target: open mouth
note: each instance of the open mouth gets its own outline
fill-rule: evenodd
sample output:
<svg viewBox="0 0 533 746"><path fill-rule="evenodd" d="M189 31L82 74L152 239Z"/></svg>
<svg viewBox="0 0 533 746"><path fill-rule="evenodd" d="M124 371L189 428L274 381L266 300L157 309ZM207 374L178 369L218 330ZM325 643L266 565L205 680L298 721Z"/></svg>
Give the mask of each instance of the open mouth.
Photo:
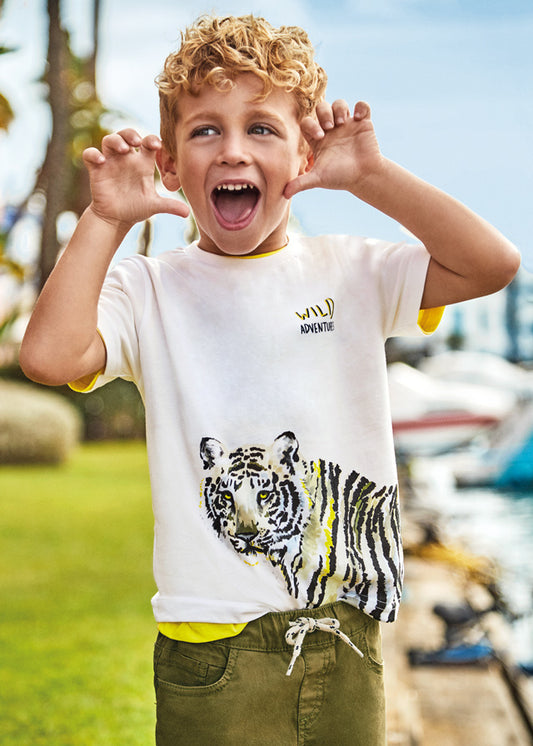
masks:
<svg viewBox="0 0 533 746"><path fill-rule="evenodd" d="M225 228L231 230L237 230L247 226L251 222L260 199L260 192L254 185L247 183L224 183L214 189L211 198L218 222Z"/></svg>

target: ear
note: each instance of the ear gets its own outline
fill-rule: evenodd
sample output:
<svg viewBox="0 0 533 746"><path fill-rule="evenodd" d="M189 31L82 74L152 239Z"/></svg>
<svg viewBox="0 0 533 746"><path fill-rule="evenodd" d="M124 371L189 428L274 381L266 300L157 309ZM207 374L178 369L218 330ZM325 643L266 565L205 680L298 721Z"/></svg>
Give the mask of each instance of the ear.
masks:
<svg viewBox="0 0 533 746"><path fill-rule="evenodd" d="M163 184L167 190L173 192L178 191L181 185L177 170L177 166L176 159L163 147L156 153L156 162L161 178Z"/></svg>
<svg viewBox="0 0 533 746"><path fill-rule="evenodd" d="M298 452L299 444L297 439L293 432L289 431L285 431L275 439L273 446L275 454L278 458L280 463L284 465L288 468L290 473L295 474L294 463L299 461L299 457Z"/></svg>
<svg viewBox="0 0 533 746"><path fill-rule="evenodd" d="M204 469L209 469L221 465L221 462L225 454L224 448L221 442L214 438L205 437L201 439L200 448L200 455Z"/></svg>
<svg viewBox="0 0 533 746"><path fill-rule="evenodd" d="M301 168L299 175L309 172L312 168L314 164L314 155L310 147L307 144L302 155Z"/></svg>

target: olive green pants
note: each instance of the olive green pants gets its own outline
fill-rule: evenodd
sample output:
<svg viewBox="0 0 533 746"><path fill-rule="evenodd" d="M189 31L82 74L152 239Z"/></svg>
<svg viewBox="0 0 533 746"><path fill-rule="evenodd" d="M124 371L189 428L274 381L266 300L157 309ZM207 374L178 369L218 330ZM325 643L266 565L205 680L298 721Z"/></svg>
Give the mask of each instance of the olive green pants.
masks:
<svg viewBox="0 0 533 746"><path fill-rule="evenodd" d="M385 746L385 709L380 627L378 622L343 601L317 609L268 614L250 623L239 636L208 643L196 644L173 641L160 634L155 645L154 664L157 711L156 746L296 746L301 744L327 746ZM330 633L321 630L307 633L290 677L286 675L294 649L284 640L290 621L302 616L338 618L341 629L364 654L363 659L342 640Z"/></svg>

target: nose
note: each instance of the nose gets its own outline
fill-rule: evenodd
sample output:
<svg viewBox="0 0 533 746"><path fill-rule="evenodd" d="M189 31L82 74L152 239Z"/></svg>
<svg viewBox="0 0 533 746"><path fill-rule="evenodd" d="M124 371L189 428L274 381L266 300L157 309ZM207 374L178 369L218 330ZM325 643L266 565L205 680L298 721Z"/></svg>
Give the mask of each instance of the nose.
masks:
<svg viewBox="0 0 533 746"><path fill-rule="evenodd" d="M250 163L251 157L246 144L245 136L234 132L225 133L221 139L219 156L218 160L221 165L231 165L229 166L245 165Z"/></svg>

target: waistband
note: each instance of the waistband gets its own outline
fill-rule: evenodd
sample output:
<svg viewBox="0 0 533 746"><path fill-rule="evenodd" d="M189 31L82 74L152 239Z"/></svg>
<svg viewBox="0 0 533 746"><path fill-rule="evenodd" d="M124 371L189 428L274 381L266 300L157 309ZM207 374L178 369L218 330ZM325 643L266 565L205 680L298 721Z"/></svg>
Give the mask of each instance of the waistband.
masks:
<svg viewBox="0 0 533 746"><path fill-rule="evenodd" d="M235 649L280 652L286 651L289 646L285 637L290 623L301 617L309 617L317 619L328 618L338 619L342 630L348 637L370 625L379 625L377 621L345 601L339 601L313 609L297 609L281 612L270 612L259 618L248 623L243 631L238 636L215 641L208 644L228 646ZM305 645L310 648L335 645L336 637L328 632L318 630L306 637Z"/></svg>

